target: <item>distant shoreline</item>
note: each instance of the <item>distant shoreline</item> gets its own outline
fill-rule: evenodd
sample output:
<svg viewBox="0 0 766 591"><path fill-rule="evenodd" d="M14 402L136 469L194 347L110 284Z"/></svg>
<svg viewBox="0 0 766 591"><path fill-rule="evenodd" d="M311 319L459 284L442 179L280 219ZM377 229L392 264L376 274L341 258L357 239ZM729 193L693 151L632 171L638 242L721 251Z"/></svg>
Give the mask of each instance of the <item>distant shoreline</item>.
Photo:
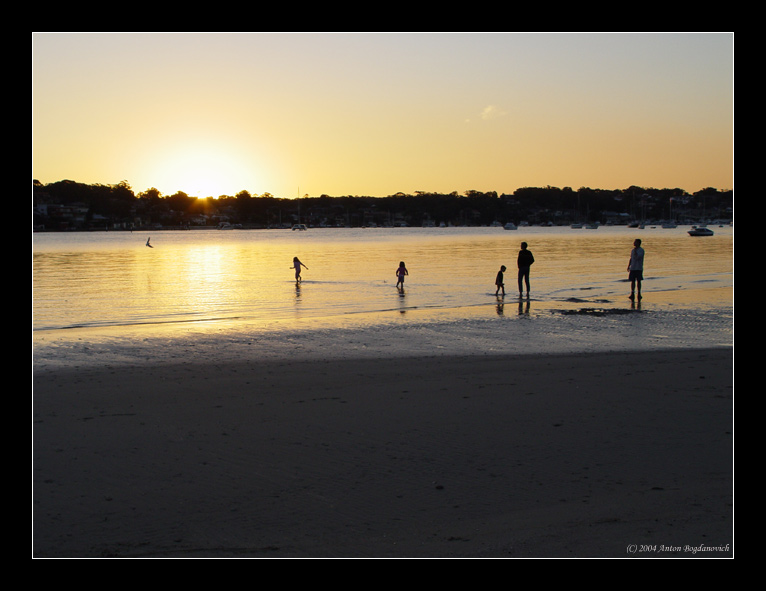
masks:
<svg viewBox="0 0 766 591"><path fill-rule="evenodd" d="M241 228L220 228L216 226L166 226L153 228L147 227L128 229L124 228L56 229L45 229L33 228L33 233L59 233L63 234L78 233L124 233L147 232L176 231L209 231L213 230L224 231L263 230L292 230L292 226L274 227L242 224ZM318 226L308 225L307 228L312 230L367 229L373 230L377 229L398 230L416 229L437 230L460 228L468 229L475 228L491 228L501 230L501 227L493 227L488 225L474 226L448 226L444 227L414 226ZM534 225L522 226L517 229L521 230L528 228L568 228L571 224L559 224L555 225ZM620 228L637 229L627 224L600 224L600 228ZM706 223L713 227L734 227L731 222L716 222ZM700 222L676 224L680 228L691 227L702 224ZM645 225L649 228L661 227L661 223L657 222ZM580 229L571 228L575 231L584 231Z"/></svg>

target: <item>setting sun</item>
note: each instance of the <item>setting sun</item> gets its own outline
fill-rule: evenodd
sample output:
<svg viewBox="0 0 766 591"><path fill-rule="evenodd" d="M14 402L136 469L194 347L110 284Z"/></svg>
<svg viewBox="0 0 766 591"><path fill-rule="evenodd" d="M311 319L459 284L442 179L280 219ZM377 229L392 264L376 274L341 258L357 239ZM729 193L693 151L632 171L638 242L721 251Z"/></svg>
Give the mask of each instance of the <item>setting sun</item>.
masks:
<svg viewBox="0 0 766 591"><path fill-rule="evenodd" d="M167 148L154 156L154 170L149 177L156 179L156 186L164 194L171 194L181 190L188 195L202 198L207 197L217 198L222 195L234 195L255 185L257 162L248 163L233 150L205 143L177 148Z"/></svg>

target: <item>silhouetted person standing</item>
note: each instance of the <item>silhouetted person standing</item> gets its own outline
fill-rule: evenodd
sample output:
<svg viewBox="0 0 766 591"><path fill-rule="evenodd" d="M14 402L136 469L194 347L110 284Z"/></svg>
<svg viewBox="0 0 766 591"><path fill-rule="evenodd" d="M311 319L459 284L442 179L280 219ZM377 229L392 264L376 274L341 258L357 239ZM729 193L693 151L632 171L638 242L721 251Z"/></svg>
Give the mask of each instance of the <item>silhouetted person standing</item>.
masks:
<svg viewBox="0 0 766 591"><path fill-rule="evenodd" d="M634 247L631 252L628 268L629 275L629 279L631 283L631 293L629 297L632 300L636 299L636 294L639 301L642 297L641 292L641 288L643 277L643 267L645 251L641 246L641 240L637 238L634 242Z"/></svg>
<svg viewBox="0 0 766 591"><path fill-rule="evenodd" d="M534 257L528 249L528 245L526 242L522 242L517 261L518 265L518 280L519 296L522 297L523 293L523 286L526 285L527 298L529 298L530 286L530 281L529 277L530 273L530 268L534 261Z"/></svg>

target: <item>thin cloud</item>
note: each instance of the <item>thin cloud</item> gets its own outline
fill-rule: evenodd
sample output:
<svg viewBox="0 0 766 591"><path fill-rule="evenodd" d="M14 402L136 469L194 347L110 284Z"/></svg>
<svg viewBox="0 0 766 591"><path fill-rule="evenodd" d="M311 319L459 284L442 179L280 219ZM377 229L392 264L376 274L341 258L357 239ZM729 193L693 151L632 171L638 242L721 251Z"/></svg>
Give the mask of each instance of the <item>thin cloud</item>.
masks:
<svg viewBox="0 0 766 591"><path fill-rule="evenodd" d="M506 115L505 111L495 105L489 105L484 107L480 113L479 118L484 121L488 121L490 120L497 119ZM468 118L464 120L466 124L471 123L472 119Z"/></svg>
<svg viewBox="0 0 766 591"><path fill-rule="evenodd" d="M503 110L498 107L494 105L488 105L482 110L481 115L481 120L489 120L504 116L506 114Z"/></svg>

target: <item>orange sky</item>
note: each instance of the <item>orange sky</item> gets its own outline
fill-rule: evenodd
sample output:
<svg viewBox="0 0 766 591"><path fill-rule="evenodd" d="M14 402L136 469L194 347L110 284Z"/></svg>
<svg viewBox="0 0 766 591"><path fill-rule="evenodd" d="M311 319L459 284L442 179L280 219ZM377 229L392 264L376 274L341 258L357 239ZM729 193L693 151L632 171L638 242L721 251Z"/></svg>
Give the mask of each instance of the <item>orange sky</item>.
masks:
<svg viewBox="0 0 766 591"><path fill-rule="evenodd" d="M153 186L167 196L179 190L195 196L235 195L238 191L287 197L302 195L384 195L422 191L462 193L469 190L511 192L524 185L618 189L634 185L695 191L705 187L733 189L733 34L528 34L524 33L330 34L141 34L33 33L33 86L32 175L43 184L65 179L91 184L129 183L137 194Z"/></svg>

